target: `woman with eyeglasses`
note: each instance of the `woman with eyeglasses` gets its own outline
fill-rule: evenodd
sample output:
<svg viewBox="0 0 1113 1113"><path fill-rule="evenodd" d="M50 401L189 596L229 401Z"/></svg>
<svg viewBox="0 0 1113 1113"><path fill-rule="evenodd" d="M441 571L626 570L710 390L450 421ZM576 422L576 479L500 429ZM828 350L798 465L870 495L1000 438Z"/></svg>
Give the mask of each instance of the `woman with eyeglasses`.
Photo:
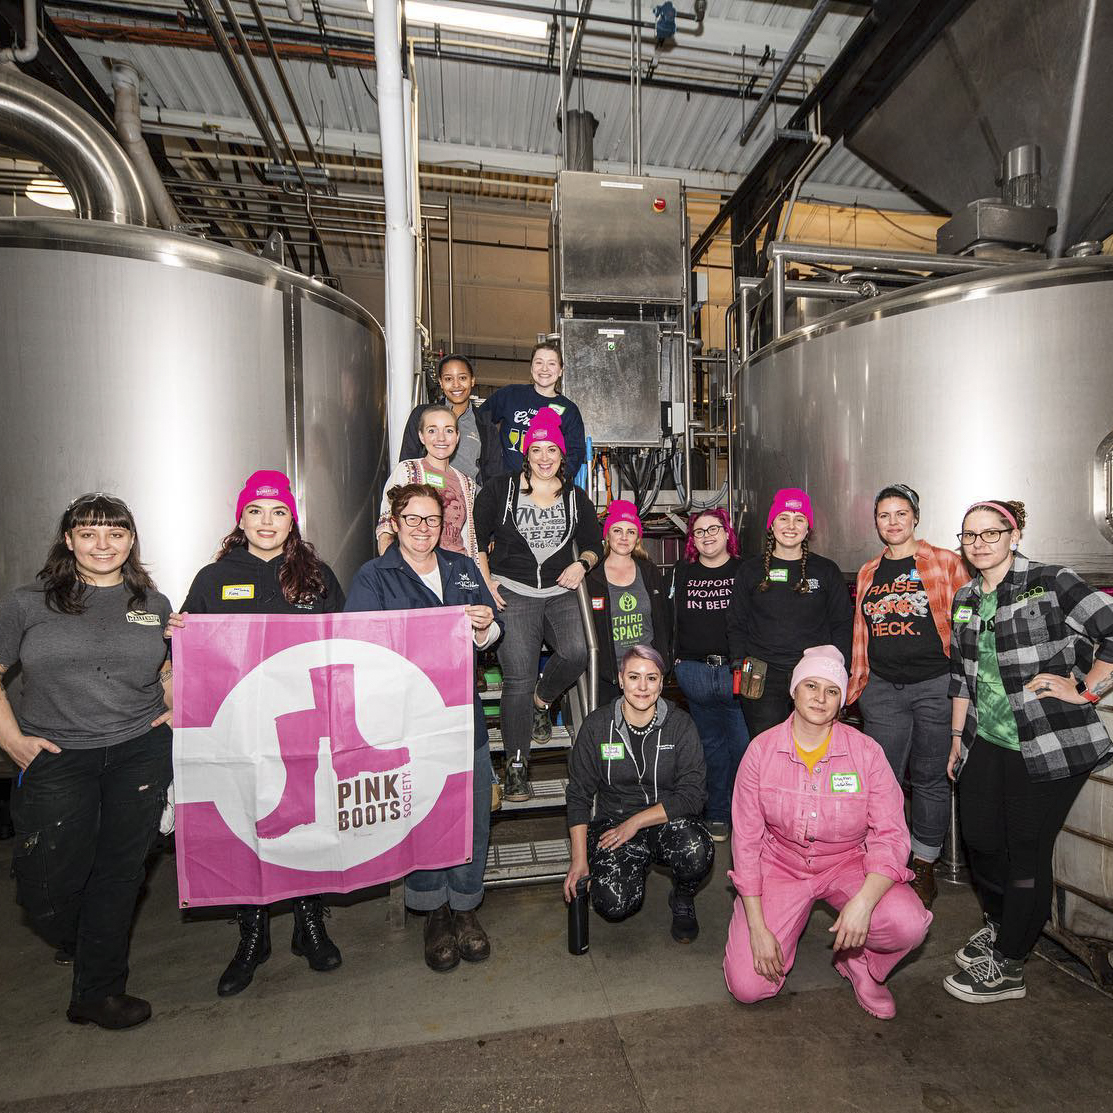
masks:
<svg viewBox="0 0 1113 1113"><path fill-rule="evenodd" d="M612 702L620 696L619 673L622 659L635 645L649 645L665 659L669 659L672 621L666 588L659 572L642 544L643 526L634 504L626 500L613 500L608 507L603 529L603 559L589 574L585 581L591 605L597 640L600 649L598 707Z"/></svg>
<svg viewBox="0 0 1113 1113"><path fill-rule="evenodd" d="M346 607L348 611L400 610L463 605L472 627L476 653L493 645L501 632L494 616L494 602L473 559L437 546L444 517L443 491L427 484L407 484L389 489L392 524L398 541L380 557L364 565L354 577ZM479 692L474 693L474 749L471 859L448 869L413 871L405 878L405 902L410 909L428 914L424 932L424 956L427 965L436 972L448 972L462 960L476 963L490 957L490 941L475 912L482 900L490 821L490 789L492 778L487 729Z"/></svg>
<svg viewBox="0 0 1113 1113"><path fill-rule="evenodd" d="M866 734L881 745L900 784L909 770L912 790L912 887L928 909L937 894L933 863L939 858L950 817L951 788L945 771L950 748L950 605L958 588L970 579L962 560L954 551L937 548L914 536L920 513L919 495L912 487L897 483L883 488L874 499L874 525L885 547L881 555L864 564L858 573L850 685L846 702L858 702Z"/></svg>
<svg viewBox="0 0 1113 1113"><path fill-rule="evenodd" d="M947 774L957 780L961 827L985 923L954 956L960 971L944 979L945 991L962 1001L981 1003L1025 997L1024 965L1050 913L1053 845L1089 772L1110 762L1111 742L1093 707L1113 685L1113 598L1091 588L1071 569L1030 560L1018 551L1026 516L1023 502L987 499L968 507L959 537L964 557L975 570L974 580L959 590L953 602L951 655L952 745Z"/></svg>
<svg viewBox="0 0 1113 1113"><path fill-rule="evenodd" d="M750 737L733 688L726 621L740 564L737 538L724 508L695 512L689 517L684 557L673 569L670 594L675 617L674 630L675 675L697 728L704 752L707 790L705 821L713 839L721 843L729 838L731 793L737 768Z"/></svg>
<svg viewBox="0 0 1113 1113"><path fill-rule="evenodd" d="M179 615L172 616L171 626L187 622L189 614L311 614L334 613L344 610L345 596L332 570L301 535L296 504L287 475L277 471L259 470L250 476L237 497L234 529L222 541L215 560L196 574ZM251 984L257 967L269 959L271 952L269 906L241 906L235 914L240 936L236 951L218 980L217 995L224 997L240 993ZM341 966L342 955L328 933L324 921L329 912L319 894L295 898L291 951L305 958L311 970L326 972ZM272 816L260 818L260 827L281 826L281 801Z"/></svg>
<svg viewBox="0 0 1113 1113"><path fill-rule="evenodd" d="M162 631L171 609L143 566L134 516L123 501L100 492L80 497L64 510L37 584L21 587L0 598L0 676L18 663L22 670L23 691L18 720L0 685L0 744L21 771L11 802L17 841L13 858L18 901L36 928L56 949L55 962L74 966L68 1021L111 1029L131 1028L151 1017L150 1003L127 993L130 924L172 775L170 718L171 672Z"/></svg>
<svg viewBox="0 0 1113 1113"><path fill-rule="evenodd" d="M576 590L601 557L601 533L594 505L568 472L561 416L553 409L543 408L532 418L523 441L525 456L521 470L500 477L480 490L475 507L475 527L479 567L504 621L505 633L497 651L503 675L501 726L507 762L504 797L510 801L527 801L531 793L528 776L531 742L547 742L552 736L550 706L576 681L588 664L586 641ZM539 679L538 670L543 643L553 650Z"/></svg>
<svg viewBox="0 0 1113 1113"><path fill-rule="evenodd" d="M437 376L444 402L457 418L458 442L450 458L452 466L479 486L505 471L498 429L492 423L485 405L474 405L471 399L475 386L475 372L469 359L463 355L450 354L441 358L437 365ZM412 411L405 428L398 462L421 458L427 450L421 435L422 416L427 406L419 405Z"/></svg>
<svg viewBox="0 0 1113 1113"><path fill-rule="evenodd" d="M793 709L789 686L793 669L807 647L833 643L848 661L852 645L853 611L845 580L837 564L809 549L815 521L809 496L801 489L786 488L776 492L767 517L767 531L762 555L746 561L739 570L738 583L727 619L731 663L746 676L764 672L764 685L741 702L751 738L783 722Z"/></svg>
<svg viewBox="0 0 1113 1113"><path fill-rule="evenodd" d="M471 520L477 488L474 480L450 464L459 443L458 419L452 407L440 404L424 406L420 415L418 433L425 452L421 459L404 459L393 470L385 486L376 531L380 555L393 543L395 534L388 492L395 487L415 484L432 486L441 491L446 515L441 527L440 547L475 558L476 548Z"/></svg>

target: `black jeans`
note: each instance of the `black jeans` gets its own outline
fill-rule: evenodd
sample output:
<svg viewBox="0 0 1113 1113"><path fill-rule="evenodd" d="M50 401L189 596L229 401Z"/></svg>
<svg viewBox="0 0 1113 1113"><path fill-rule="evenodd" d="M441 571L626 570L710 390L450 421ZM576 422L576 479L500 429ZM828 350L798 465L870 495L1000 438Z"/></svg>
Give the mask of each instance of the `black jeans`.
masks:
<svg viewBox="0 0 1113 1113"><path fill-rule="evenodd" d="M1029 776L1021 753L988 742L976 737L960 776L958 790L962 836L968 851L974 881L985 913L999 925L996 949L1007 958L1024 960L1033 948L1050 913L1052 886L1052 854L1055 841L1088 774L1051 780L1033 781Z"/></svg>
<svg viewBox="0 0 1113 1113"><path fill-rule="evenodd" d="M108 747L41 752L28 767L13 794L12 809L17 841L13 865L17 882L17 898L38 931L54 946L76 946L71 1001L94 1001L126 991L129 938L135 904L172 775L172 731L165 724L133 740Z"/></svg>
<svg viewBox="0 0 1113 1113"><path fill-rule="evenodd" d="M793 703L789 694L789 686L791 679L791 671L788 672L768 667L762 696L756 700L744 698L740 700L742 710L751 740L761 733L784 722L793 709Z"/></svg>
<svg viewBox="0 0 1113 1113"><path fill-rule="evenodd" d="M601 850L597 844L602 833L618 824L619 820L599 818L588 825L588 857L591 880L590 893L593 906L607 920L621 920L637 911L643 903L647 873L653 861L671 869L675 887L683 894L692 896L712 868L714 861L714 845L705 827L697 819L681 818L640 830L622 846L612 850Z"/></svg>

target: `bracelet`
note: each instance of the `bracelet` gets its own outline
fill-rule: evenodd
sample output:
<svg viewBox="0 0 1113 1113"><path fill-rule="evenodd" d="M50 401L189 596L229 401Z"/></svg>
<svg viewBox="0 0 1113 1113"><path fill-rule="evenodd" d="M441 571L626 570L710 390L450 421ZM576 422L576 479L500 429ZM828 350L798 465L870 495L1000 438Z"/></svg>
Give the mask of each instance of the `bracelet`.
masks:
<svg viewBox="0 0 1113 1113"><path fill-rule="evenodd" d="M965 730L961 729L951 728L951 736L961 738Z"/></svg>
<svg viewBox="0 0 1113 1113"><path fill-rule="evenodd" d="M585 574L591 572L593 565L587 561L584 557L581 557L576 560L585 569Z"/></svg>
<svg viewBox="0 0 1113 1113"><path fill-rule="evenodd" d="M1086 688L1083 688L1081 693L1086 700L1091 704L1095 704L1099 703L1102 697Z"/></svg>

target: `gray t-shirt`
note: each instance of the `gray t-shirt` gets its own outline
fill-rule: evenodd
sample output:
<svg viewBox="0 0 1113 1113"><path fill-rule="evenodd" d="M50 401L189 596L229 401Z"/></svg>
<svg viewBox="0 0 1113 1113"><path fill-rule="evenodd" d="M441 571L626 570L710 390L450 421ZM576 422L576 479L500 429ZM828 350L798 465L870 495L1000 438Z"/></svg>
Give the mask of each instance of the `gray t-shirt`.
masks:
<svg viewBox="0 0 1113 1113"><path fill-rule="evenodd" d="M478 481L479 462L481 451L481 441L476 419L474 406L470 405L458 419L459 442L451 461L452 465L458 470L469 477Z"/></svg>
<svg viewBox="0 0 1113 1113"><path fill-rule="evenodd" d="M651 645L654 636L650 596L643 579L641 569L636 569L634 581L630 585L622 587L608 583L609 600L616 665L620 666L623 657L629 649L638 644Z"/></svg>
<svg viewBox="0 0 1113 1113"><path fill-rule="evenodd" d="M22 733L43 737L66 749L87 749L115 745L141 736L149 730L151 722L165 711L162 688L157 675L168 649L162 631L171 610L168 599L159 592L148 593L145 605L128 606L130 591L122 584L113 587L88 589L85 596L86 610L80 615L65 615L48 609L41 586L32 585L19 588L0 599L0 665L10 667L18 661L22 667L23 689L18 718Z"/></svg>

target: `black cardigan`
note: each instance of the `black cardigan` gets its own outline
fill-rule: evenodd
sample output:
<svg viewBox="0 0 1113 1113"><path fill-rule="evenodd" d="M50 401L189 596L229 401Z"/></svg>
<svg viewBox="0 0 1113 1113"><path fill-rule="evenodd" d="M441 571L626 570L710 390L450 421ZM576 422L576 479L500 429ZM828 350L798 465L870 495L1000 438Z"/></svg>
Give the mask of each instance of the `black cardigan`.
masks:
<svg viewBox="0 0 1113 1113"><path fill-rule="evenodd" d="M471 403L480 440L480 451L476 484L481 486L505 472L503 457L498 428L491 423L482 406ZM405 427L398 461L410 459L422 459L427 453L419 438L420 415L431 403L425 403L413 408Z"/></svg>
<svg viewBox="0 0 1113 1113"><path fill-rule="evenodd" d="M587 575L585 583L590 598L599 652L599 676L617 685L617 665L613 651L612 616L608 586L602 561ZM665 661L666 671L671 668L671 657L673 618L665 584L655 564L650 560L635 555L634 559L650 596L653 628L653 646Z"/></svg>
<svg viewBox="0 0 1113 1113"><path fill-rule="evenodd" d="M474 505L473 527L479 552L484 553L493 539L495 547L488 560L492 574L538 588L553 587L561 573L576 559L575 545L581 557L591 551L600 559L602 555L602 535L595 507L585 492L570 481L566 483L561 494L567 519L567 528L561 547L539 567L532 551L516 527L516 512L520 494L520 471L500 476L481 488Z"/></svg>

